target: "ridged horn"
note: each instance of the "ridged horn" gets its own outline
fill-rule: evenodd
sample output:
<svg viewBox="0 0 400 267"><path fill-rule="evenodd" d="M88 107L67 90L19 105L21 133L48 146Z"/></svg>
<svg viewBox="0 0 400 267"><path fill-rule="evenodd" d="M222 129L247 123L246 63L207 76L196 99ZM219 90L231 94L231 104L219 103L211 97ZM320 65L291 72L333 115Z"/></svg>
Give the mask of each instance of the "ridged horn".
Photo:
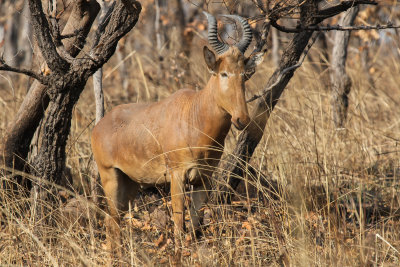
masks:
<svg viewBox="0 0 400 267"><path fill-rule="evenodd" d="M240 51L244 54L250 44L252 40L252 31L249 24L248 23L245 19L237 15L223 15L223 16L234 19L235 20L239 22L242 28L242 32L243 32L241 40L235 45Z"/></svg>
<svg viewBox="0 0 400 267"><path fill-rule="evenodd" d="M216 52L219 56L225 52L229 49L228 45L218 40L217 31L217 22L216 18L212 15L204 11L202 12L206 15L208 22L208 40L211 46Z"/></svg>

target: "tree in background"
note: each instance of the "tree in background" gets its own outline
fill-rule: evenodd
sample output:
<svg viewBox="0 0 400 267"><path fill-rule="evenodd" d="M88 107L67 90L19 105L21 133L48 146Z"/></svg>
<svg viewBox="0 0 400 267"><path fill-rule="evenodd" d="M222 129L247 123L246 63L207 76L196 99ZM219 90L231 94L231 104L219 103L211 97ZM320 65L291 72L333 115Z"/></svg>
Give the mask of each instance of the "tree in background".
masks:
<svg viewBox="0 0 400 267"><path fill-rule="evenodd" d="M268 1L268 5L264 5L261 1L256 1L261 12L261 16L265 21L265 28L271 26L280 31L294 34L283 51L279 66L268 80L262 94L258 98L251 113L252 120L248 127L240 134L238 141L232 154L229 155L223 167L223 177L227 177L228 188L220 189L224 192L230 192L229 187L236 189L241 180L253 153L263 135L266 124L269 117L280 97L293 75L301 56L314 32L323 21L337 15L361 4L368 4L377 5L377 1L336 1L327 7L321 7L319 4L324 1L288 1L284 3L280 1ZM279 22L282 17L290 17L297 20L296 27L288 27L284 26Z"/></svg>
<svg viewBox="0 0 400 267"><path fill-rule="evenodd" d="M346 72L345 67L347 56L347 49L350 37L350 31L335 32L334 44L332 52L331 65L331 72L332 102L333 121L336 128L343 128L347 117L348 101L348 95L350 92L352 83L350 77ZM350 9L349 11L342 14L339 24L352 26L359 11L359 6Z"/></svg>

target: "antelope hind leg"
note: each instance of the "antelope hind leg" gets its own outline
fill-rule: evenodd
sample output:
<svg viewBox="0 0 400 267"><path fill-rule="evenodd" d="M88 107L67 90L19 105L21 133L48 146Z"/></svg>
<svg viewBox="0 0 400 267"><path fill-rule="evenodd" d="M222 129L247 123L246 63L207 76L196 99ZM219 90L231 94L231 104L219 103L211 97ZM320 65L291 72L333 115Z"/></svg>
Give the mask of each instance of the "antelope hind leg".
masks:
<svg viewBox="0 0 400 267"><path fill-rule="evenodd" d="M101 170L99 167L99 171L105 195L107 199L109 213L106 217L106 229L107 249L110 253L110 261L112 262L114 257L118 257L117 259L122 257L121 243L120 222L121 212L126 212L129 207L129 201L133 201L139 188L139 185L133 181L124 173L118 169L114 168L105 169Z"/></svg>

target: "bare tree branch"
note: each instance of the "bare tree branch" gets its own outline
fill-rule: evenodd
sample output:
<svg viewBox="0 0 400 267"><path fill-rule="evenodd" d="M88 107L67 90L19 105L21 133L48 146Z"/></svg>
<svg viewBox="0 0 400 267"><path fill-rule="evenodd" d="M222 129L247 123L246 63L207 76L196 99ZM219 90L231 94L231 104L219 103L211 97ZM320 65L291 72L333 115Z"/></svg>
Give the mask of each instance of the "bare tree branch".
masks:
<svg viewBox="0 0 400 267"><path fill-rule="evenodd" d="M51 99L43 121L42 138L39 152L35 158L31 160L32 169L38 176L45 177L52 180L57 184L64 184L63 175L66 158L66 145L70 130L73 109L90 76L92 76L103 64L109 60L115 51L119 40L127 34L137 23L141 10L141 6L138 1L128 0L117 2L109 21L101 35L99 43L94 49L93 56L86 57L75 59L67 72L58 74L54 73L49 74L54 82L48 92Z"/></svg>
<svg viewBox="0 0 400 267"><path fill-rule="evenodd" d="M11 72L23 74L33 78L37 80L41 83L45 85L48 85L49 83L49 79L42 75L43 74L36 73L32 71L27 69L23 69L17 68L7 65L3 59L0 59L0 71L9 71Z"/></svg>
<svg viewBox="0 0 400 267"><path fill-rule="evenodd" d="M64 28L60 37L63 45L65 49L72 57L76 57L81 51L86 42L88 34L95 19L97 15L100 10L100 5L94 0L74 0L74 5L70 17L67 22ZM70 38L63 38L63 36L68 36L69 34ZM74 35L76 36L71 36L71 34Z"/></svg>
<svg viewBox="0 0 400 267"><path fill-rule="evenodd" d="M325 9L319 11L317 17L317 23L321 22L326 19L337 15L351 8L352 7L362 4L374 5L378 5L378 2L369 0L350 0L348 1L341 1L338 5Z"/></svg>
<svg viewBox="0 0 400 267"><path fill-rule="evenodd" d="M270 91L279 83L281 82L283 75L290 71L293 71L300 67L304 61L310 49L317 39L319 35L320 34L316 34L312 39L305 49L302 56L298 62L297 64L293 65L282 70L279 75L276 81L271 85L264 89L262 93L254 95L254 96L246 101L248 103L253 101L259 98L264 96Z"/></svg>
<svg viewBox="0 0 400 267"><path fill-rule="evenodd" d="M347 26L336 25L318 26L312 26L304 27L290 28L279 25L276 21L271 21L272 26L280 31L288 33L298 33L304 31L344 31L365 30L373 30L392 29L396 29L400 28L400 25L394 25L391 23L384 25L369 25Z"/></svg>
<svg viewBox="0 0 400 267"><path fill-rule="evenodd" d="M257 55L261 51L263 56L267 51L268 50L267 45L267 40L270 28L270 24L269 21L267 21L263 23L262 28L260 33L258 33L254 34L254 35L256 39L256 45L251 53L250 58ZM249 80L255 72L255 67L254 69L245 75L245 81Z"/></svg>
<svg viewBox="0 0 400 267"><path fill-rule="evenodd" d="M49 24L46 18L42 8L42 4L40 0L30 0L29 4L33 29L41 52L46 62L51 70L57 72L62 72L66 71L69 67L69 63L61 57L58 53L50 32Z"/></svg>
<svg viewBox="0 0 400 267"><path fill-rule="evenodd" d="M297 33L309 30L310 31L316 31L345 30L357 30L357 28L351 29L345 26L328 26L324 27L317 26L317 24L328 18L332 17L341 13L355 6L362 4L374 5L378 5L378 2L371 0L350 0L348 1L343 1L339 4L332 7L321 10L315 15L315 22L311 25L299 25L295 28L284 27L284 26L278 24L277 21L281 16L278 15L276 11L281 9L280 2L274 7L268 15L271 25L272 26L280 31L288 33ZM394 26L391 24L383 26L378 25L376 26L360 26L358 30L381 29L392 28L396 28L399 26ZM289 8L294 9L294 6ZM283 8L288 8L287 6Z"/></svg>
<svg viewBox="0 0 400 267"><path fill-rule="evenodd" d="M27 171L26 164L29 160L28 158L29 146L36 130L47 109L50 100L48 94L50 86L43 85L36 79L32 84L19 109L12 122L8 127L4 137L4 148L2 152L6 166L22 171ZM93 22L99 10L99 6L95 0L74 0L69 7L67 11L57 15L59 18L58 22L63 29L62 34L68 34L75 31L75 29L82 29L80 34L72 38L62 40L63 45L58 47L60 53L74 57L78 55L85 42ZM16 182L29 190L30 186L30 181L19 177ZM38 42L35 42L35 49L38 62L43 62L42 54L40 53L40 49L36 47ZM33 24L31 19L29 23ZM50 73L51 77L54 73Z"/></svg>
<svg viewBox="0 0 400 267"><path fill-rule="evenodd" d="M91 53L95 52L93 51L98 44L100 40L101 35L104 31L106 27L110 21L111 15L115 7L115 3L117 2L113 2L109 7L102 7L102 11L99 20L99 24L94 36L91 50L92 49Z"/></svg>
<svg viewBox="0 0 400 267"><path fill-rule="evenodd" d="M93 75L93 87L95 99L96 109L96 116L95 123L97 124L104 115L104 94L102 86L102 81L103 71L100 67ZM100 38L101 34L110 21L111 15L115 7L115 2L109 5L103 0L99 2L101 8L101 12L98 21L99 21L97 31L96 31L93 39L92 50L97 46ZM99 195L101 194L100 185L100 177L97 165L94 161L94 174L90 184L92 199L93 203L97 205L99 204Z"/></svg>
<svg viewBox="0 0 400 267"><path fill-rule="evenodd" d="M95 62L97 68L101 67L111 57L115 50L119 40L130 31L135 24L139 17L138 14L140 13L141 7L140 3L138 1L130 0L123 0L121 4L117 4L112 11L110 18L105 20L105 25L104 30L101 34L99 38L98 45L92 49L91 53ZM93 61L89 65L88 69L93 68ZM133 19L134 23L131 23Z"/></svg>

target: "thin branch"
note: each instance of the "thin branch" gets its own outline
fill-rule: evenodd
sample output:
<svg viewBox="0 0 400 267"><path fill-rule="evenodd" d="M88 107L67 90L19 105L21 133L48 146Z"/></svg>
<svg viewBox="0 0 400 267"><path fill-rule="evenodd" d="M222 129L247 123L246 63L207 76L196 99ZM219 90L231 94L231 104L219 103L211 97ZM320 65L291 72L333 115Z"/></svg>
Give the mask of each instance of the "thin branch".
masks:
<svg viewBox="0 0 400 267"><path fill-rule="evenodd" d="M352 7L362 4L374 5L378 5L378 2L369 0L350 0L348 1L343 1L339 4L335 6L321 10L319 11L317 16L318 22L318 23L321 22L326 19L337 15L351 8Z"/></svg>
<svg viewBox="0 0 400 267"><path fill-rule="evenodd" d="M139 17L141 11L141 7L140 2L132 0L121 0L121 2L118 1L112 11L110 10L111 14L108 19L108 13L104 22L104 29L101 33L99 38L98 45L97 45L91 49L91 54L93 58L96 62L97 68L101 67L113 54L115 50L119 40L129 32L133 27L136 23ZM91 63L88 68L92 68Z"/></svg>
<svg viewBox="0 0 400 267"><path fill-rule="evenodd" d="M323 21L328 18L332 17L346 11L352 7L362 4L374 5L378 5L378 2L371 0L350 0L346 1L343 1L339 4L319 11L315 16L316 20L314 24L306 26L304 25L299 25L294 28L285 27L277 23L279 16L273 12L280 8L281 8L279 3L274 7L268 17L271 21L271 25L280 31L288 33L297 33L305 31L319 31L342 30L354 30L352 29L347 29L341 26L331 27L329 25L326 27L321 27L315 26L319 23ZM358 30L380 29L393 28L397 28L398 27L389 24L384 26L377 25L377 26L372 26L369 28L366 26L362 26L365 27ZM372 27L377 27L373 29Z"/></svg>
<svg viewBox="0 0 400 267"><path fill-rule="evenodd" d="M290 28L283 26L279 25L276 21L271 21L272 26L280 31L287 33L297 33L305 31L334 31L332 30L339 31L344 31L365 30L373 30L392 29L396 29L400 28L400 25L394 25L391 23L389 23L385 25L369 25L347 26L336 25L318 26L314 26L302 27Z"/></svg>
<svg viewBox="0 0 400 267"><path fill-rule="evenodd" d="M92 50L98 45L101 35L104 31L106 27L110 21L111 16L113 11L114 11L115 5L116 2L114 1L110 6L106 6L102 7L102 10L101 14L99 18L99 22L98 27L96 31L93 39Z"/></svg>
<svg viewBox="0 0 400 267"><path fill-rule="evenodd" d="M259 52L264 51L265 53L268 48L266 47L267 43L268 36L270 29L270 21L265 21L262 26L262 28L259 34L255 34L256 40L256 45L254 49L251 54L252 55Z"/></svg>
<svg viewBox="0 0 400 267"><path fill-rule="evenodd" d="M262 1L260 0L252 0L253 2L256 6L262 13L266 13L266 10Z"/></svg>
<svg viewBox="0 0 400 267"><path fill-rule="evenodd" d="M0 71L9 71L11 72L23 74L33 78L37 80L41 83L45 85L47 85L49 84L49 80L44 76L42 74L36 73L30 70L24 69L15 68L6 64L4 60L2 59L0 59Z"/></svg>
<svg viewBox="0 0 400 267"><path fill-rule="evenodd" d="M253 101L265 95L277 85L281 80L284 75L285 74L290 71L294 70L300 67L304 61L310 49L315 42L319 36L318 32L312 39L305 49L302 56L298 62L298 63L282 70L279 75L277 79L273 84L266 88L265 88L261 94L255 95L246 101L248 103Z"/></svg>

